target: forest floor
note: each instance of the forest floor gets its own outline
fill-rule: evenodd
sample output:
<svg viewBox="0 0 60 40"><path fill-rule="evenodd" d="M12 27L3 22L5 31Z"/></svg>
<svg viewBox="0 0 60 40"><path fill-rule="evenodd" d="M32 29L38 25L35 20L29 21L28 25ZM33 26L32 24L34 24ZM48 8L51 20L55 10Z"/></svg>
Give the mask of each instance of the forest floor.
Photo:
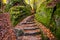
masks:
<svg viewBox="0 0 60 40"><path fill-rule="evenodd" d="M34 15L29 16L21 21L22 21L19 23L12 30L15 30L15 33L12 33L13 35L12 39L9 39L9 37L7 37L7 40L8 40L8 39L10 40L15 40L16 38L14 37L14 34L16 34L15 36L17 37L17 40L42 40L43 39L42 34L48 38L47 40L56 40L55 36L51 33L51 31L47 28L43 24L39 23L34 20ZM4 27L7 28L9 26L11 28L10 19L9 18L10 18L10 16L8 16L9 14L0 15L0 20L2 20L2 19L4 20L4 19L7 19L7 21L6 22L9 23L10 25L7 26L7 27ZM6 38L5 36L3 36L4 38L2 38L2 36L0 36L0 40L2 38L2 40L5 38ZM0 25L1 26L4 24L1 22L2 24ZM10 31L7 32L11 34ZM4 35L6 35L5 33ZM8 34L7 36L9 36ZM3 31L4 29L2 30ZM2 16L4 16L2 17ZM18 30L16 31L16 30ZM41 32L41 31L43 31ZM6 17L7 16L7 17ZM8 21L8 22L7 21ZM6 24L6 23L5 23ZM2 28L1 28L2 29ZM6 29L7 30L7 29ZM1 33L1 32L0 32ZM2 34L3 35L3 34ZM14 39L15 38L15 39Z"/></svg>

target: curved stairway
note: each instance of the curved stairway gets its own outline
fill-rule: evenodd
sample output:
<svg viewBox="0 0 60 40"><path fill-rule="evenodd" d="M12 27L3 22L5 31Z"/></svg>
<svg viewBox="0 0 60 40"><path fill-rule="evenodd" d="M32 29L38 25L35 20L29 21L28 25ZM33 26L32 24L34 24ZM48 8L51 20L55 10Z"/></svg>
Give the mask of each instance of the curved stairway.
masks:
<svg viewBox="0 0 60 40"><path fill-rule="evenodd" d="M18 24L16 26L14 29L15 29L17 38L19 40L56 40L55 36L51 33L51 31L42 24L41 23L37 23L34 19L34 15L30 15L32 16L29 16L23 20ZM44 34L44 38L43 36ZM43 33L42 34L42 32L43 32ZM45 37L46 37L46 38L45 39Z"/></svg>
<svg viewBox="0 0 60 40"><path fill-rule="evenodd" d="M40 33L41 33L39 27L37 26L36 22L34 22L34 15L32 15L26 18L15 27L15 30L18 30L18 32L16 31L18 37L18 40L42 40ZM22 32L20 32L21 30ZM20 33L19 32L20 32ZM19 36L20 35L20 36Z"/></svg>

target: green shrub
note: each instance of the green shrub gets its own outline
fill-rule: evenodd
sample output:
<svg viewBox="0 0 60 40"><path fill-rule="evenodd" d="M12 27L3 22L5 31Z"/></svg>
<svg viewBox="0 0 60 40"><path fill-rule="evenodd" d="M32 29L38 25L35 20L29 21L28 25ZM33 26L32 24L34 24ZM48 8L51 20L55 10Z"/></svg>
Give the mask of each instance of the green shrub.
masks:
<svg viewBox="0 0 60 40"><path fill-rule="evenodd" d="M55 35L57 38L57 40L60 40L60 27L58 27L58 29L56 31Z"/></svg>
<svg viewBox="0 0 60 40"><path fill-rule="evenodd" d="M8 12L9 10L13 5L14 4L10 3L12 4L8 3L5 8L5 12Z"/></svg>
<svg viewBox="0 0 60 40"><path fill-rule="evenodd" d="M32 13L30 12L31 8L30 7L20 6L15 6L13 7L9 10L11 19L13 26L14 26L20 21L27 16L28 16Z"/></svg>
<svg viewBox="0 0 60 40"><path fill-rule="evenodd" d="M56 27L56 31L55 35L58 39L56 40L60 40L60 3L57 3L56 7L57 7L56 11L53 13L55 13L55 17Z"/></svg>
<svg viewBox="0 0 60 40"><path fill-rule="evenodd" d="M10 1L7 5L6 3L5 12L8 12L10 8L14 6L20 4L18 5L22 5L26 4L22 1L24 0L10 0Z"/></svg>
<svg viewBox="0 0 60 40"><path fill-rule="evenodd" d="M52 33L56 36L57 40L60 40L60 3L57 3L56 8L56 10L54 12L53 17L50 18L52 18L50 22L50 25L52 26L49 26Z"/></svg>

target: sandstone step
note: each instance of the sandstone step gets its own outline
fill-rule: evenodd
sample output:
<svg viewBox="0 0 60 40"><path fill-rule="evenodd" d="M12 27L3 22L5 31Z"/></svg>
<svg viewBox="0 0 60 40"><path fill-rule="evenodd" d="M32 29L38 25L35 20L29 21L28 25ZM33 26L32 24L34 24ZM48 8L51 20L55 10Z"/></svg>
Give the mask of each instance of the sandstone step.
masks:
<svg viewBox="0 0 60 40"><path fill-rule="evenodd" d="M23 30L30 30L41 29L39 27L35 25L31 26L32 25L28 26L30 25L24 25L20 26L16 26L14 29Z"/></svg>
<svg viewBox="0 0 60 40"><path fill-rule="evenodd" d="M38 35L34 36L23 36L17 38L20 40L42 40L41 35Z"/></svg>
<svg viewBox="0 0 60 40"><path fill-rule="evenodd" d="M30 33L32 34L28 33L25 33L24 36L28 36L31 35L29 36L40 35L41 33L42 32L38 32L34 33Z"/></svg>
<svg viewBox="0 0 60 40"><path fill-rule="evenodd" d="M29 20L25 20L28 22L34 21L34 19L32 18L27 19Z"/></svg>
<svg viewBox="0 0 60 40"><path fill-rule="evenodd" d="M34 26L32 27L37 26L37 24L33 23L35 24L25 24L21 25L23 24L19 24L16 26L22 26L26 27L30 27Z"/></svg>
<svg viewBox="0 0 60 40"><path fill-rule="evenodd" d="M35 34L40 32L40 29L35 29L37 30L24 30L24 34Z"/></svg>
<svg viewBox="0 0 60 40"><path fill-rule="evenodd" d="M24 20L21 22L20 23L32 22L33 22L35 21L28 19L30 20Z"/></svg>
<svg viewBox="0 0 60 40"><path fill-rule="evenodd" d="M33 18L35 17L32 15L25 18L25 19L20 22L32 21L35 20Z"/></svg>
<svg viewBox="0 0 60 40"><path fill-rule="evenodd" d="M34 21L34 19L33 19L29 19L25 21L30 22Z"/></svg>
<svg viewBox="0 0 60 40"><path fill-rule="evenodd" d="M34 24L36 22L23 22L20 24Z"/></svg>
<svg viewBox="0 0 60 40"><path fill-rule="evenodd" d="M31 30L40 29L37 27L25 27L22 29L27 30Z"/></svg>

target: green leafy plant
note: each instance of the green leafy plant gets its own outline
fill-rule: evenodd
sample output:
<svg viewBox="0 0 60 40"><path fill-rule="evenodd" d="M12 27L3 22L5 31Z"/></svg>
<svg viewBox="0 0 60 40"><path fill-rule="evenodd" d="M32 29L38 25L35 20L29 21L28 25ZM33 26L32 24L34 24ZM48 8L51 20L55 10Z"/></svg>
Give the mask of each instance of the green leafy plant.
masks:
<svg viewBox="0 0 60 40"><path fill-rule="evenodd" d="M60 27L58 27L58 29L56 31L55 35L57 38L57 40L60 40Z"/></svg>
<svg viewBox="0 0 60 40"><path fill-rule="evenodd" d="M53 13L55 13L55 17L56 27L56 31L55 35L57 38L57 40L60 40L60 4L59 6L60 3L57 3L56 7L57 7L55 12Z"/></svg>
<svg viewBox="0 0 60 40"><path fill-rule="evenodd" d="M10 11L11 20L14 27L16 24L19 24L17 23L26 17L29 16L31 12L30 13L31 8L30 7L22 6L15 6L11 8L10 9L9 13Z"/></svg>
<svg viewBox="0 0 60 40"><path fill-rule="evenodd" d="M6 3L5 12L8 12L10 8L16 5L25 5L24 0L10 0L10 1L7 5Z"/></svg>

